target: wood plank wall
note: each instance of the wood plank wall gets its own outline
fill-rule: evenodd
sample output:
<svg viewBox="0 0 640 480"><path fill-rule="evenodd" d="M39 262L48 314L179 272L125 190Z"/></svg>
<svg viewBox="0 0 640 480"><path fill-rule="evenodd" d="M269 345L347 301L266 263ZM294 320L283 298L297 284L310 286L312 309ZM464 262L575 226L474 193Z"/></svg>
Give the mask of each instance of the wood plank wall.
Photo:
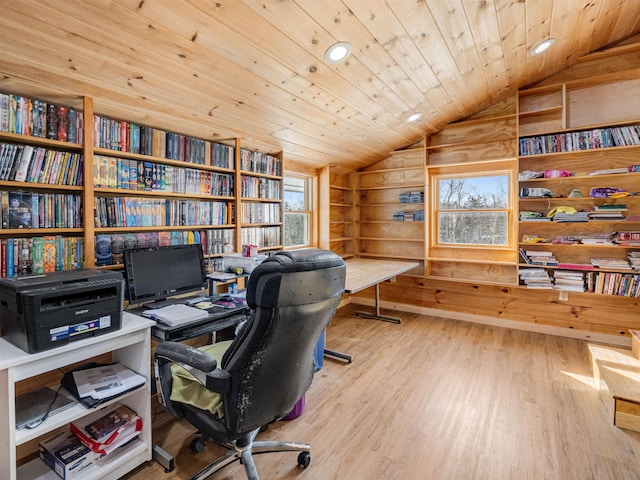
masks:
<svg viewBox="0 0 640 480"><path fill-rule="evenodd" d="M560 300L558 292L547 290L531 290L521 287L429 279L428 277L402 276L394 283L383 283L380 288L380 298L383 306L420 312L427 309L441 310L445 316L480 316L509 321L522 322L523 328L556 327L578 331L576 336L588 338L590 333L629 337L628 329L640 329L640 299L585 293L568 293L568 300ZM610 55L599 52L587 56L572 68L544 81L542 85L549 85L559 81L577 82L597 75L605 84L608 80L635 79L640 78L640 46L612 49ZM369 289L352 297L352 301L362 303L372 303L374 291Z"/></svg>

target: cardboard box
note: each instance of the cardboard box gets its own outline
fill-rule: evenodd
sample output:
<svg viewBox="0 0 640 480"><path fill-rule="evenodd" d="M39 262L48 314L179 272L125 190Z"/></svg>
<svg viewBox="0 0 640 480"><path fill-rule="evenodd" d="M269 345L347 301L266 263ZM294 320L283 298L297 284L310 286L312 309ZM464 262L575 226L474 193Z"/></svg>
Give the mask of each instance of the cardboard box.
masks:
<svg viewBox="0 0 640 480"><path fill-rule="evenodd" d="M64 480L68 480L77 477L88 468L104 456L94 452L83 444L75 435L68 431L63 431L40 442L39 447L39 457L58 475Z"/></svg>

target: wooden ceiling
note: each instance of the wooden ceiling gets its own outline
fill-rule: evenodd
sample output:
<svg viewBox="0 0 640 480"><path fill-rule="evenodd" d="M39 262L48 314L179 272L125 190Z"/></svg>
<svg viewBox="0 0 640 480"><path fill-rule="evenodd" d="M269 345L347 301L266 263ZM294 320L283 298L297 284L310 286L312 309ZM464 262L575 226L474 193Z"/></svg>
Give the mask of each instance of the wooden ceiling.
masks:
<svg viewBox="0 0 640 480"><path fill-rule="evenodd" d="M413 144L451 121L464 118L525 86L574 64L581 55L617 43L640 32L640 0L191 0L4 0L0 17L0 90L73 104L73 97L92 96L96 113L213 140L240 136L244 147L265 151L283 151L287 168L303 171L331 165L354 170L386 157L390 151ZM324 51L336 41L350 41L354 50L346 63L331 66L324 61ZM533 58L528 51L546 37L555 37L555 44L549 52ZM408 126L402 121L414 110L424 113L422 122Z"/></svg>

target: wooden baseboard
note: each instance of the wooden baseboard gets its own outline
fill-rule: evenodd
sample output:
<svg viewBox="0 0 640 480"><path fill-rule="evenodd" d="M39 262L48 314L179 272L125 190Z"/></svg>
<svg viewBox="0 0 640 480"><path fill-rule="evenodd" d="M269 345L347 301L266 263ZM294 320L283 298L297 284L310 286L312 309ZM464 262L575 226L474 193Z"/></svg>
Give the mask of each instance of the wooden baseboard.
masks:
<svg viewBox="0 0 640 480"><path fill-rule="evenodd" d="M588 341L631 348L631 338L594 332L558 327L479 315L469 314L416 306L414 305L402 304L380 301L380 308L441 317L470 322L551 335L573 338ZM355 296L351 296L350 303L371 306L375 306L375 300Z"/></svg>

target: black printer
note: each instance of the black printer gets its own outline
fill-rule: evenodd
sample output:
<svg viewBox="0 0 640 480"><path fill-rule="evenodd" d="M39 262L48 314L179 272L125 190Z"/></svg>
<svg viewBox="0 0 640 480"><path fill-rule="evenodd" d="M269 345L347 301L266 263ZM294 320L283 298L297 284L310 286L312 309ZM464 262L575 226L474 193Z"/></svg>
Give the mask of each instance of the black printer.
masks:
<svg viewBox="0 0 640 480"><path fill-rule="evenodd" d="M30 354L67 344L71 341L91 336L104 334L121 328L123 300L123 276L118 272L96 269L76 270L21 277L0 278L0 322L3 338Z"/></svg>

